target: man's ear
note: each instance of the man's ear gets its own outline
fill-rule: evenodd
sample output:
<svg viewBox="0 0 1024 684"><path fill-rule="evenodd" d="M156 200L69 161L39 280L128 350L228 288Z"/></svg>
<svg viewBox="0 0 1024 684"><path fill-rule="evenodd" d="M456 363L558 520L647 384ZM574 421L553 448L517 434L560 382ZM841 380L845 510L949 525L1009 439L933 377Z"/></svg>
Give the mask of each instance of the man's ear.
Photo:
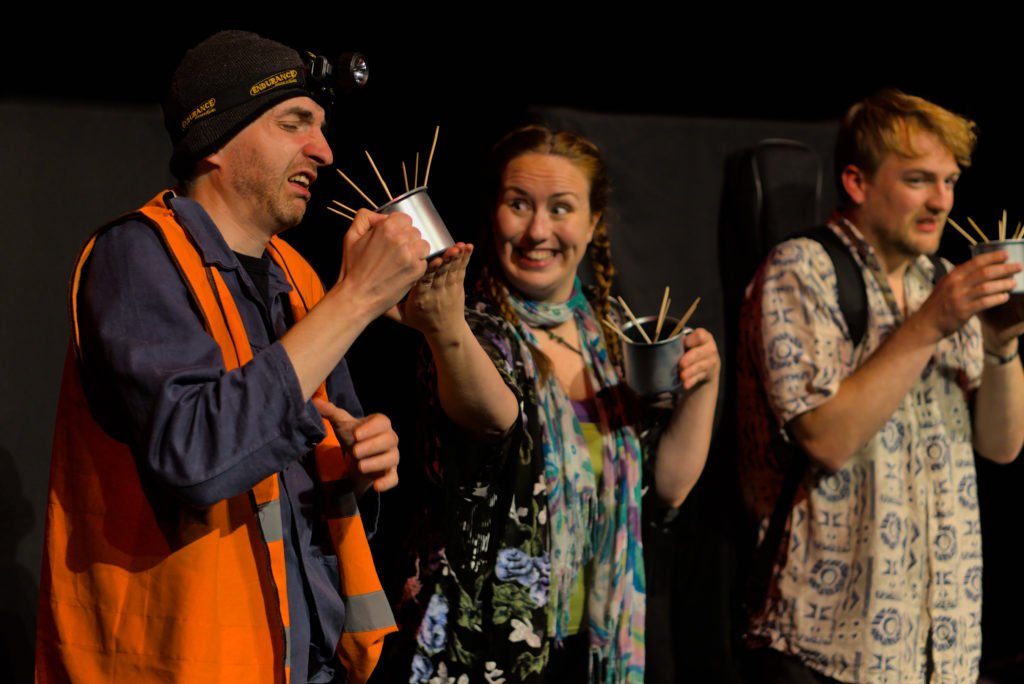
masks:
<svg viewBox="0 0 1024 684"><path fill-rule="evenodd" d="M852 202L857 205L863 204L865 200L867 187L870 180L865 172L861 169L853 164L849 164L841 171L841 178L842 186Z"/></svg>
<svg viewBox="0 0 1024 684"><path fill-rule="evenodd" d="M204 168L208 170L221 167L224 161L223 154L223 147L206 156L197 163L197 168Z"/></svg>

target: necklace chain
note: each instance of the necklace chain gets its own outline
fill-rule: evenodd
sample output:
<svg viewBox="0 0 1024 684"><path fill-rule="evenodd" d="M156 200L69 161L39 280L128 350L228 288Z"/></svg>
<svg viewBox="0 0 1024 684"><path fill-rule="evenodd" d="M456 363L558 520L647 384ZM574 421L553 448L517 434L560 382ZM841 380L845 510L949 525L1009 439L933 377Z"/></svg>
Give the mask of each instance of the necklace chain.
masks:
<svg viewBox="0 0 1024 684"><path fill-rule="evenodd" d="M561 336L551 330L546 328L540 329L552 340L574 352L582 357L583 355L581 350L571 344Z"/></svg>

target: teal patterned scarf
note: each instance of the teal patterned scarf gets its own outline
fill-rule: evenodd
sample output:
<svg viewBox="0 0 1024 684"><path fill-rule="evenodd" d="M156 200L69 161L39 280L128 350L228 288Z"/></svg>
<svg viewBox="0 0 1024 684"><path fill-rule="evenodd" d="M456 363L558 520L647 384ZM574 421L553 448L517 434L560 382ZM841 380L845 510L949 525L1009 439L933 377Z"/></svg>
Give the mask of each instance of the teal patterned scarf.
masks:
<svg viewBox="0 0 1024 684"><path fill-rule="evenodd" d="M642 448L635 432L629 425L619 393L602 391L620 384L619 375L609 358L600 327L577 279L570 299L563 304L548 304L523 300L510 293L509 300L522 322L517 331L523 355L533 355L525 343L539 349L533 329L551 328L572 318L576 323L582 347L582 355L591 386L599 389L597 404L603 444L602 483L598 486L582 431L566 392L552 373L546 380L535 372L531 378L537 390L548 505L551 573L550 606L556 641L567 637L570 595L577 577L587 563L593 561L592 583L586 590L591 660L590 682L642 682L644 667L644 604L645 584L640 517Z"/></svg>

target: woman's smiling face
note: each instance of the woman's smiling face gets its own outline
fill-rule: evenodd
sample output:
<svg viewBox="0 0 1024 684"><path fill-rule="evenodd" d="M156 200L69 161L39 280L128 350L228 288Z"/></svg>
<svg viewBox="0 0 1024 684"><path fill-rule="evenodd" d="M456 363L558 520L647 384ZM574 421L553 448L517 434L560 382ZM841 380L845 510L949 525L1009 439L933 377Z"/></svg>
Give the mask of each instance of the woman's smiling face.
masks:
<svg viewBox="0 0 1024 684"><path fill-rule="evenodd" d="M495 218L495 242L498 258L507 282L512 288L531 300L552 303L561 303L569 298L578 266L585 255L599 217L591 212L590 201L591 182L577 166L564 157L530 152L512 159L503 170Z"/></svg>

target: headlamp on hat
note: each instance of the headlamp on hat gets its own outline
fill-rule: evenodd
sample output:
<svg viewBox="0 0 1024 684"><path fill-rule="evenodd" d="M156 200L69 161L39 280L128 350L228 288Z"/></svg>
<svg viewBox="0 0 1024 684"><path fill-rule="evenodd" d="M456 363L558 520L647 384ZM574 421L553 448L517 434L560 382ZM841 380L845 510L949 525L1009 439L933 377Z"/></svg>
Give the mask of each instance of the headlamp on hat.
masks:
<svg viewBox="0 0 1024 684"><path fill-rule="evenodd" d="M364 56L357 52L345 52L332 62L324 56L308 52L305 64L306 77L305 86L312 98L327 109L332 106L338 93L347 94L365 85L369 75L368 65Z"/></svg>
<svg viewBox="0 0 1024 684"><path fill-rule="evenodd" d="M357 53L344 53L334 60L309 52L305 60L294 49L245 31L221 31L187 52L175 72L164 107L165 121L174 149L170 165L173 174L180 179L189 177L198 161L221 147L263 112L278 103L292 97L310 96L329 112L337 95L347 93L367 82L368 70L365 58Z"/></svg>

